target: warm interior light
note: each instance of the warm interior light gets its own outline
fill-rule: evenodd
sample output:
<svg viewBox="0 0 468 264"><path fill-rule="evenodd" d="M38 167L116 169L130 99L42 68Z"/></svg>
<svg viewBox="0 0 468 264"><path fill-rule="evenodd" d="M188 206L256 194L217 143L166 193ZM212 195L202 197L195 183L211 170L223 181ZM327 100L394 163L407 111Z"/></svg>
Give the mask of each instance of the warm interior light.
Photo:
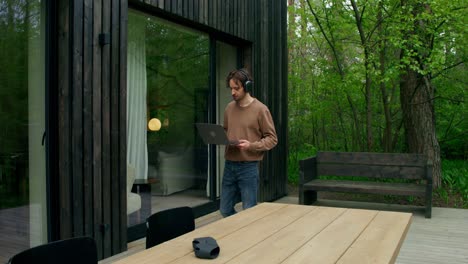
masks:
<svg viewBox="0 0 468 264"><path fill-rule="evenodd" d="M148 127L150 131L159 131L161 127L161 122L160 120L156 118L151 118L153 119L150 119L148 123Z"/></svg>

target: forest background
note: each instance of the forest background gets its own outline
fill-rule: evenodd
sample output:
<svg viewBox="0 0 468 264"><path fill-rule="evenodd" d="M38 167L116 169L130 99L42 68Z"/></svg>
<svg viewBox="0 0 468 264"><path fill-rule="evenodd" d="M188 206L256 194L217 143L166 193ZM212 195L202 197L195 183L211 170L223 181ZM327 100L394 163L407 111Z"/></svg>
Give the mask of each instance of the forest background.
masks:
<svg viewBox="0 0 468 264"><path fill-rule="evenodd" d="M468 208L468 128L466 96L468 80L466 68L467 54L467 2L463 0L349 0L345 1L315 0L288 0L289 99L289 184L297 185L299 160L313 155L318 151L355 151L409 153L425 153L433 163L434 189L434 205ZM410 196L407 201L414 201Z"/></svg>

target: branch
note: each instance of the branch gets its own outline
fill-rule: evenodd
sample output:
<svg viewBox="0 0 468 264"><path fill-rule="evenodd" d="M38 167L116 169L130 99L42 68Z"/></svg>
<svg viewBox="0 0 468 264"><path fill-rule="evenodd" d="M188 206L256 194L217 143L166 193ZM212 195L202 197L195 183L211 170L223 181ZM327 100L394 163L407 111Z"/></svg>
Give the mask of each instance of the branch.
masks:
<svg viewBox="0 0 468 264"><path fill-rule="evenodd" d="M441 99L449 101L453 103L465 103L465 100L461 100L445 97L439 96L435 96L437 97L434 97L434 99Z"/></svg>
<svg viewBox="0 0 468 264"><path fill-rule="evenodd" d="M451 130L454 119L455 119L455 115L451 115L451 117L448 125L447 126L447 127L444 132L444 136L441 138L446 138L449 133L450 129Z"/></svg>
<svg viewBox="0 0 468 264"><path fill-rule="evenodd" d="M468 131L463 131L465 132L461 132L458 136L450 137L452 138L439 139L439 143L443 143L451 140L457 139L461 138L459 139L462 139L466 137L464 136L468 134Z"/></svg>
<svg viewBox="0 0 468 264"><path fill-rule="evenodd" d="M434 79L438 76L442 74L444 72L448 70L456 67L461 64L463 64L467 61L463 60L462 60L443 69L437 73L434 73L432 77L432 79Z"/></svg>
<svg viewBox="0 0 468 264"><path fill-rule="evenodd" d="M320 22L317 15L314 11L310 3L310 0L307 0L307 1L309 8L313 15L319 27L322 34L326 40L332 50L333 53L335 57L337 66L341 77L343 78L344 74L344 73L339 62L337 53L334 46L326 34L321 23Z"/></svg>
<svg viewBox="0 0 468 264"><path fill-rule="evenodd" d="M429 103L437 99L442 99L447 100L451 102L458 103L462 103L466 102L463 100L459 100L451 98L444 97L440 96L436 96L434 97L429 99L425 101L416 103L410 103L410 105L418 105L422 104Z"/></svg>

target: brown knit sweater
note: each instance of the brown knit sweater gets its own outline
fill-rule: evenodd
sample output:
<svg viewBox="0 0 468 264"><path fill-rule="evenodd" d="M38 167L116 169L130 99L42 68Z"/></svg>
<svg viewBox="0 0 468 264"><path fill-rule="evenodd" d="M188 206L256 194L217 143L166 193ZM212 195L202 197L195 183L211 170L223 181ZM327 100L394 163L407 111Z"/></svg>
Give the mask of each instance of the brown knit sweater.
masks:
<svg viewBox="0 0 468 264"><path fill-rule="evenodd" d="M249 105L245 107L241 107L234 101L231 102L226 106L224 114L224 127L230 140L236 140L245 139L251 142L249 150L241 150L235 146L226 146L225 159L232 161L253 161L262 160L264 152L273 148L277 143L277 137L273 121L269 109L262 103L255 98L254 101Z"/></svg>

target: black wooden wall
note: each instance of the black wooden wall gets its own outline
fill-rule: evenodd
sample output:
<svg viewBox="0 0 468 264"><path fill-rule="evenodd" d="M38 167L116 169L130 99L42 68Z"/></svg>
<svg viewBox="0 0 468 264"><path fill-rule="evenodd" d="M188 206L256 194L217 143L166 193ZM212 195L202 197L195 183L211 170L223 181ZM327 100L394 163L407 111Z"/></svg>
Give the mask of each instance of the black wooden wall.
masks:
<svg viewBox="0 0 468 264"><path fill-rule="evenodd" d="M126 214L126 55L128 1L124 0L75 0L71 1L57 1L57 45L58 119L57 123L58 137L57 147L56 182L59 189L57 207L53 212L59 219L55 238L60 239L74 236L89 235L96 239L101 259L125 250L127 238ZM267 154L261 167L260 201L271 201L286 194L287 172L287 84L286 1L264 0L130 0L130 4L138 5L140 10L148 8L148 13L162 13L181 18L222 33L226 33L251 42L251 53L253 64L247 66L252 69L256 85L252 93L269 107L274 119L280 144Z"/></svg>
<svg viewBox="0 0 468 264"><path fill-rule="evenodd" d="M127 241L126 232L126 93L126 18L127 2L118 0L76 0L74 1L58 1L57 15L58 77L58 171L57 176L59 206L56 213L60 219L56 239L86 235L94 237L97 243L100 257L106 257L125 250ZM100 34L104 34L109 41L100 43Z"/></svg>

